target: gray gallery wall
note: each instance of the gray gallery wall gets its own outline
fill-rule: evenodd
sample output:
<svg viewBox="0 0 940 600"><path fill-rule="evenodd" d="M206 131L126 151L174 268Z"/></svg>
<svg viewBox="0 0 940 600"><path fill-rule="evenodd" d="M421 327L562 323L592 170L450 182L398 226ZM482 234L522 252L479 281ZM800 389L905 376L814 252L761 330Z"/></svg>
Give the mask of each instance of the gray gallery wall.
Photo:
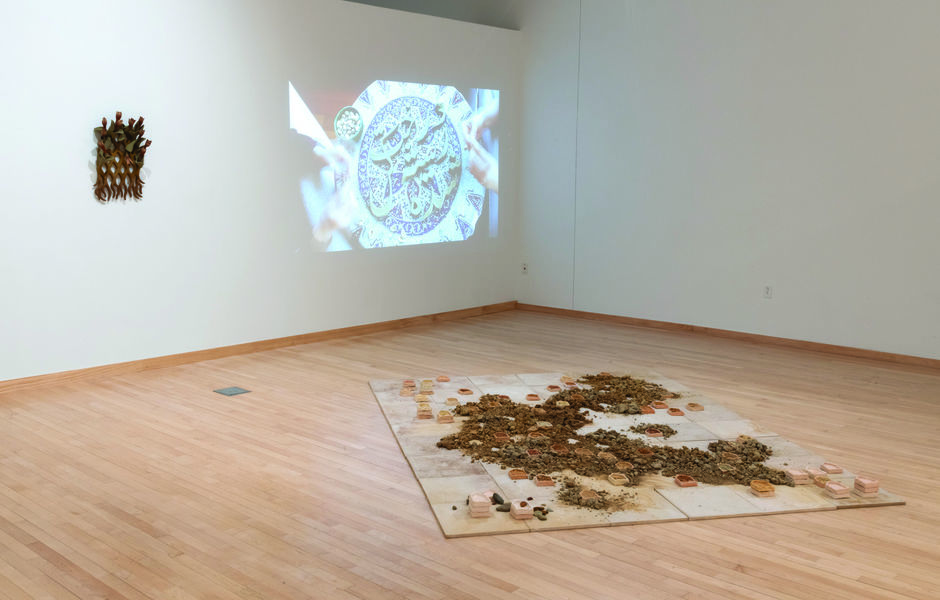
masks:
<svg viewBox="0 0 940 600"><path fill-rule="evenodd" d="M529 2L521 23L526 45L522 241L531 274L521 278L520 300L524 302L940 358L940 118L940 4L932 0L856 0L810 1L586 0L582 3L542 0ZM773 286L773 299L762 298L765 285Z"/></svg>
<svg viewBox="0 0 940 600"><path fill-rule="evenodd" d="M519 68L517 32L332 0L187 0L2 2L0 45L2 74L0 221L0 380L145 358L513 300L516 296L518 240L507 233L516 230L518 132L512 124L517 113ZM327 254L313 252L288 130L287 81L297 76L346 92L363 81L389 79L502 89L503 111L500 235L476 237L464 243ZM144 115L152 145L146 161L151 173L142 201L99 205L92 196L93 127L116 109L128 116Z"/></svg>

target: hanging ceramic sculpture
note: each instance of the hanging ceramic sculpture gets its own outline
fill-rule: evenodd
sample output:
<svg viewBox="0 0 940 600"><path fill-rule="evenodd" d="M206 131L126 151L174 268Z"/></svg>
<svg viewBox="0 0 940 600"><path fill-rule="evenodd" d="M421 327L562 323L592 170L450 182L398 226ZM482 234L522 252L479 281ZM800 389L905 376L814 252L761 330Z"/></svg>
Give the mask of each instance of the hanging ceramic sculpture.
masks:
<svg viewBox="0 0 940 600"><path fill-rule="evenodd" d="M142 198L143 181L140 175L147 149L152 142L144 138L143 116L136 120L132 118L127 124L122 121L122 112L118 112L109 126L106 118L102 118L101 125L93 130L97 141L96 180L94 187L95 195L100 202L105 203L113 199Z"/></svg>

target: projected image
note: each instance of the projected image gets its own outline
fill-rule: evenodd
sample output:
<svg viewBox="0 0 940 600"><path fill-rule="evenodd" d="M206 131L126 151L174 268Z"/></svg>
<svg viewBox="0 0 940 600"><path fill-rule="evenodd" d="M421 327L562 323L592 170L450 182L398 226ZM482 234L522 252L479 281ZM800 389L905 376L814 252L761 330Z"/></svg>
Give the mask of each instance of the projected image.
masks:
<svg viewBox="0 0 940 600"><path fill-rule="evenodd" d="M310 142L311 162L319 167L301 181L301 193L317 247L330 251L461 241L473 235L484 212L488 215L489 234L496 235L499 175L497 125L499 114L499 91L472 88L464 93L451 86L382 81L370 83L351 103L321 114L316 103L337 104L336 96L302 96L291 83L289 87L290 128Z"/></svg>

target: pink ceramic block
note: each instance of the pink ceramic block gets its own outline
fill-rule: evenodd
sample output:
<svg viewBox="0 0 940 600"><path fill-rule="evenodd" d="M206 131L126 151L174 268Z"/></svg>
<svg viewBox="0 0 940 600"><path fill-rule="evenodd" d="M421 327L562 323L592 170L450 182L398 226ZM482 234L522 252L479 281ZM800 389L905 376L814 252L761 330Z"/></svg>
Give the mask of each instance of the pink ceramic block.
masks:
<svg viewBox="0 0 940 600"><path fill-rule="evenodd" d="M697 486L697 481L692 477L688 475L683 474L679 474L674 477L675 483L680 487L693 487Z"/></svg>
<svg viewBox="0 0 940 600"><path fill-rule="evenodd" d="M680 409L678 408L669 408L667 412L671 416L684 416L685 413Z"/></svg>
<svg viewBox="0 0 940 600"><path fill-rule="evenodd" d="M857 477L854 481L854 485L856 489L860 489L864 491L869 492L877 491L879 487L880 483L879 481L871 478L865 477Z"/></svg>
<svg viewBox="0 0 940 600"><path fill-rule="evenodd" d="M531 519L533 516L533 508L531 504L524 500L512 500L510 508L510 515L514 518L520 520Z"/></svg>
<svg viewBox="0 0 940 600"><path fill-rule="evenodd" d="M824 490L829 496L837 499L844 498L848 498L850 491L848 487L836 481L830 481L826 483Z"/></svg>
<svg viewBox="0 0 940 600"><path fill-rule="evenodd" d="M814 478L818 476L823 476L827 473L819 469L813 468L805 468L806 472L810 475L810 477Z"/></svg>
<svg viewBox="0 0 940 600"><path fill-rule="evenodd" d="M669 408L668 404L664 402L660 401L655 401L651 403L651 405L654 409L661 409L659 410L667 409Z"/></svg>
<svg viewBox="0 0 940 600"><path fill-rule="evenodd" d="M691 411L702 411L704 410L704 406L698 403L692 402L691 402L687 404L687 409Z"/></svg>
<svg viewBox="0 0 940 600"><path fill-rule="evenodd" d="M555 481L548 475L544 474L537 474L534 479L537 486L542 487L551 487L555 485Z"/></svg>
<svg viewBox="0 0 940 600"><path fill-rule="evenodd" d="M662 431L656 428L649 428L645 430L645 435L649 437L662 437L663 435Z"/></svg>

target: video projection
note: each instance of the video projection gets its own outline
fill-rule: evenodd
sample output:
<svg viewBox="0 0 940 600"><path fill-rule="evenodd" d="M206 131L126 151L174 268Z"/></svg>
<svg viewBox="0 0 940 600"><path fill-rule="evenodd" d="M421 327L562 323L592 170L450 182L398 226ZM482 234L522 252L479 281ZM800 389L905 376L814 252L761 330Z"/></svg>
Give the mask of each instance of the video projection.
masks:
<svg viewBox="0 0 940 600"><path fill-rule="evenodd" d="M475 234L496 236L498 221L499 152L498 147L499 90L472 88L460 91L454 86L381 80L349 94L296 89L293 83L288 84L290 127L308 147L311 169L300 180L300 191L312 231L314 247L328 252L433 243L464 241Z"/></svg>

